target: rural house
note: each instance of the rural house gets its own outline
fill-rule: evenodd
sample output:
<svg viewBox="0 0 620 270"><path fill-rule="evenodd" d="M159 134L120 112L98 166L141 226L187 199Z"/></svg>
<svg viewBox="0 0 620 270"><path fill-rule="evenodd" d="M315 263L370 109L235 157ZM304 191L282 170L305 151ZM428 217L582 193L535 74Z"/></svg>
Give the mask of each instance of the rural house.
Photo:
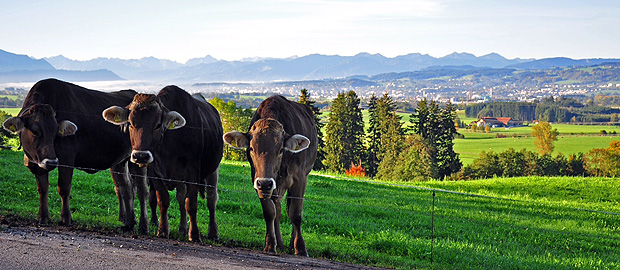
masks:
<svg viewBox="0 0 620 270"><path fill-rule="evenodd" d="M509 117L483 117L477 121L476 124L478 127L482 126L484 127L489 126L493 128L500 127L512 127L520 125L523 123L513 120Z"/></svg>

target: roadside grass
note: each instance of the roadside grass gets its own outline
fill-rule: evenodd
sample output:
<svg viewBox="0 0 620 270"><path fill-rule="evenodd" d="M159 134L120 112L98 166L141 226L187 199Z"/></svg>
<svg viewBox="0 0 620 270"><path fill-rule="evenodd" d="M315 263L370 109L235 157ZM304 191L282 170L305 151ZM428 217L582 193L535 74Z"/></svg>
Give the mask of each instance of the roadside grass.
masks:
<svg viewBox="0 0 620 270"><path fill-rule="evenodd" d="M369 181L349 180L333 174L313 173L309 179L304 204L304 222L302 227L310 256L351 263L401 269L618 269L620 265L620 215L620 193L618 179L606 178L535 177L503 178L464 182L379 183ZM263 249L265 228L260 205L249 180L250 170L247 163L226 161L221 164L217 215L221 241L208 244L242 247L259 250ZM119 231L118 206L109 172L105 171L90 175L76 170L72 195L71 208L76 227ZM34 178L22 164L22 152L2 150L0 154L0 215L17 215L34 221L38 210L38 196ZM56 192L56 171L50 177L50 213L52 222L59 223L60 200ZM199 199L199 229L206 235L208 215L206 200ZM172 237L178 238L178 204L173 201L169 212ZM283 212L282 234L286 244L290 239L291 225ZM150 227L150 236L155 237L155 227ZM287 247L279 252L292 252ZM474 195L466 195L453 192L466 192ZM428 188L436 188L435 194ZM414 184L420 187L408 187Z"/></svg>

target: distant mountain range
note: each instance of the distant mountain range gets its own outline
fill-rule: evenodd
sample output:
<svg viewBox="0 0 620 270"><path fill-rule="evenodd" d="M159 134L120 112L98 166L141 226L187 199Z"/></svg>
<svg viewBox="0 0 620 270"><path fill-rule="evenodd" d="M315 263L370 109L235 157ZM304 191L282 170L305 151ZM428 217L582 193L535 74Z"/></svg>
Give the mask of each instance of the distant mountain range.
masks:
<svg viewBox="0 0 620 270"><path fill-rule="evenodd" d="M61 70L57 69L44 59L35 59L25 55L20 55L0 50L0 82L34 82L41 79L53 77L69 81L102 81L121 80L123 79L111 71L103 69L81 70Z"/></svg>
<svg viewBox="0 0 620 270"><path fill-rule="evenodd" d="M249 59L238 61L219 60L209 56L191 59L184 63L150 57L137 59L99 58L86 61L80 61L69 59L61 55L42 59L36 59L23 55L19 55L0 50L0 82L15 81L35 81L47 77L55 77L72 81L117 80L125 79L138 80L146 80L171 83L232 82L316 80L330 78L342 78L354 76L370 76L387 73L397 73L419 71L423 70L429 72L446 68L453 69L488 68L529 69L545 69L572 66L586 66L609 62L620 62L620 59L588 59L576 60L568 58L526 59L507 59L499 54L493 53L477 57L468 53L454 53L437 58L424 54L415 53L389 58L379 54L360 53L354 56L347 56L312 54L307 56L278 59Z"/></svg>

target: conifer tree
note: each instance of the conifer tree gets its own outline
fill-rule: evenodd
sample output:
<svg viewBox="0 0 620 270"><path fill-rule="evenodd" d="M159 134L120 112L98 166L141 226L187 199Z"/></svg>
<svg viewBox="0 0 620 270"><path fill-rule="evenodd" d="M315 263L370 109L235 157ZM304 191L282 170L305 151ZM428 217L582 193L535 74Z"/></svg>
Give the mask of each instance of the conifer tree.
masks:
<svg viewBox="0 0 620 270"><path fill-rule="evenodd" d="M414 113L411 115L410 120L413 126L413 132L420 135L426 144L432 149L433 154L430 161L436 168L431 170L437 174L432 177L440 180L447 176L458 171L462 165L458 156L453 149L453 140L456 133L456 129L454 123L455 112L456 108L449 103L444 109L440 108L438 104L433 101L428 102L425 98L418 103Z"/></svg>
<svg viewBox="0 0 620 270"><path fill-rule="evenodd" d="M317 155L314 166L313 165L313 170L320 170L324 168L323 164L324 156L325 158L324 145L325 145L322 132L322 129L325 124L321 122L320 115L320 109L315 106L315 101L310 99L310 95L307 89L303 88L305 89L301 89L301 93L299 103L304 104L308 106L312 109L315 119L316 126L317 130L318 140L318 148Z"/></svg>
<svg viewBox="0 0 620 270"><path fill-rule="evenodd" d="M346 93L340 93L332 103L328 122L326 126L325 143L325 158L323 162L327 169L336 172L342 173L353 164L358 164L362 157L363 149L363 145L362 141L364 132L362 114L360 106L360 100L354 91L350 91Z"/></svg>
<svg viewBox="0 0 620 270"><path fill-rule="evenodd" d="M371 177L375 176L379 165L379 161L378 156L380 153L380 144L379 121L379 117L377 113L377 99L373 92L368 104L369 118L369 126L367 132L367 139L368 147L366 155L366 174Z"/></svg>
<svg viewBox="0 0 620 270"><path fill-rule="evenodd" d="M397 155L403 149L403 136L402 125L400 121L400 117L396 114L396 107L391 97L386 92L382 97L377 99L373 94L369 103L369 128L367 133L368 139L367 164L367 175L372 177L376 175L378 168L383 160L385 155Z"/></svg>

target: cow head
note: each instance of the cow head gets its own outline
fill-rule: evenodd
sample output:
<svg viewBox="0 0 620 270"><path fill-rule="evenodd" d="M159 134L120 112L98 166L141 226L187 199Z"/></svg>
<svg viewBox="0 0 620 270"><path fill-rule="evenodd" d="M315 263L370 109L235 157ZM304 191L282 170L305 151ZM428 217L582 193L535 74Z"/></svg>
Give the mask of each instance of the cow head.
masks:
<svg viewBox="0 0 620 270"><path fill-rule="evenodd" d="M236 131L232 131L223 135L224 141L231 146L237 149L242 149L246 148L251 159L254 172L253 184L260 198L270 198L273 192L276 188L280 168L284 152L298 153L308 148L311 143L307 137L298 134L290 135L285 132L281 123L274 119L268 118L266 119L261 119L255 122L248 133L243 133Z"/></svg>
<svg viewBox="0 0 620 270"><path fill-rule="evenodd" d="M53 170L58 164L58 159L54 147L54 140L59 137L74 135L77 130L77 125L68 120L57 122L54 109L50 105L44 104L37 104L24 109L20 116L7 119L3 124L4 129L10 132L18 134L27 159L29 163L35 163L44 170Z"/></svg>
<svg viewBox="0 0 620 270"><path fill-rule="evenodd" d="M158 146L162 141L165 130L171 130L180 128L184 126L186 121L178 112L168 110L156 95L150 94L136 94L132 102L126 107L112 106L102 112L104 120L117 125L129 124L129 133L132 147L132 151L130 159L133 163L143 166L150 164L154 159L151 150Z"/></svg>

